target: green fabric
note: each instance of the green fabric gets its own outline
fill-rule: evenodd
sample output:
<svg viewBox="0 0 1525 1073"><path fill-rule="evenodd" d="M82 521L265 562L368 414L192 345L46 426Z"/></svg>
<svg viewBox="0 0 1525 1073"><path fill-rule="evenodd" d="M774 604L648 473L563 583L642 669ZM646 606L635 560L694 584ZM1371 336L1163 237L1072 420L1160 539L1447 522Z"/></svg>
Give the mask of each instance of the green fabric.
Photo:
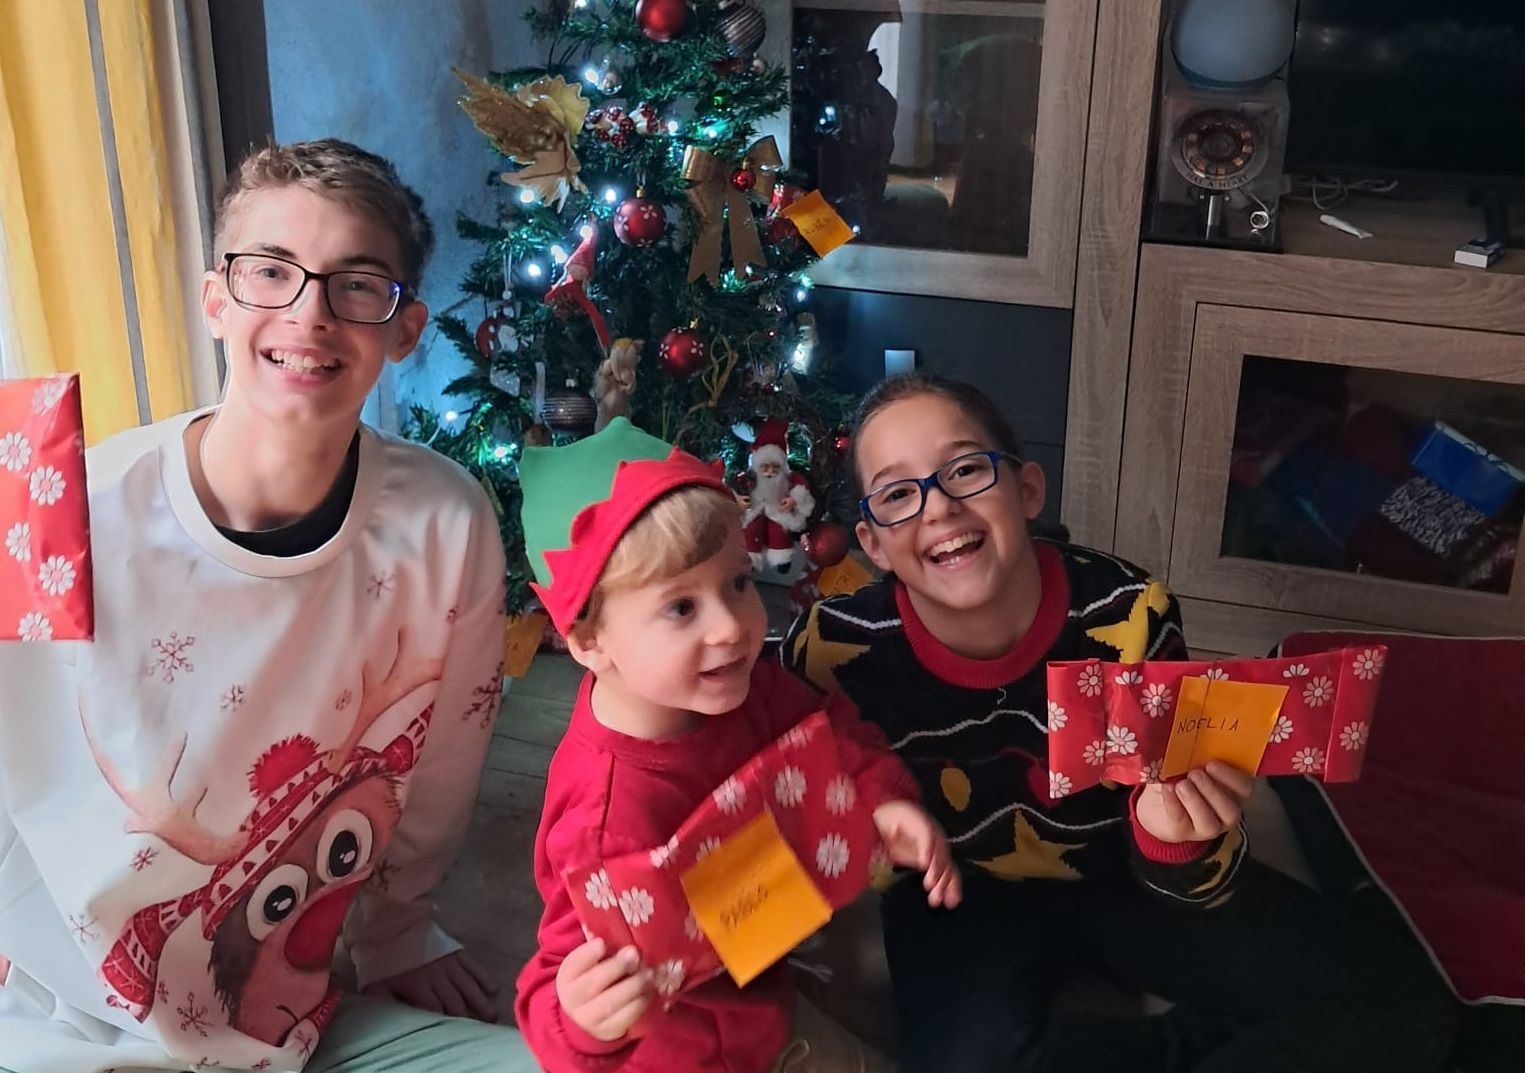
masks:
<svg viewBox="0 0 1525 1073"><path fill-rule="evenodd" d="M517 1029L434 1014L381 999L354 995L344 997L303 1073L537 1073L540 1069Z"/></svg>
<svg viewBox="0 0 1525 1073"><path fill-rule="evenodd" d="M521 521L525 538L526 552L537 582L543 586L551 584L551 574L544 553L569 547L572 522L585 507L609 498L619 463L640 460L664 460L673 452L671 445L636 428L627 418L617 416L603 429L589 437L564 447L525 447L519 466L519 480L522 493Z"/></svg>

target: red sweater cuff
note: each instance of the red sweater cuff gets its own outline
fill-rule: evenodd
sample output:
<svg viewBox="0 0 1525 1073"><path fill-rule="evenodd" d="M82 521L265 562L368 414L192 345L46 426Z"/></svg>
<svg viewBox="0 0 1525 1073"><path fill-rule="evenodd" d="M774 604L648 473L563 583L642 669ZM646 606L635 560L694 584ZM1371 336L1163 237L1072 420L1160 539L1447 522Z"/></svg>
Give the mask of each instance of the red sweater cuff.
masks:
<svg viewBox="0 0 1525 1073"><path fill-rule="evenodd" d="M1144 857L1153 862L1165 864L1186 864L1206 856L1211 849L1214 840L1202 842L1191 841L1175 843L1160 840L1145 829L1139 822L1136 811L1136 804L1143 787L1135 787L1129 798L1129 810L1130 822L1135 843Z"/></svg>
<svg viewBox="0 0 1525 1073"><path fill-rule="evenodd" d="M603 1058L611 1056L631 1046L636 1041L628 1034L615 1041L603 1041L593 1037L584 1031L561 1009L558 1000L557 1011L560 1030L568 1046L576 1053L593 1058Z"/></svg>

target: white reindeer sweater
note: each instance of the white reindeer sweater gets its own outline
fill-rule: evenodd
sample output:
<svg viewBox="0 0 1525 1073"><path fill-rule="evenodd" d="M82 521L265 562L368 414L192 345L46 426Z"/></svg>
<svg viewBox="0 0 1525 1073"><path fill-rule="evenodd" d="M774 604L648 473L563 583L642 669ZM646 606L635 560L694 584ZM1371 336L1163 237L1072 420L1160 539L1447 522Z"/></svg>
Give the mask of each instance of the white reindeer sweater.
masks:
<svg viewBox="0 0 1525 1073"><path fill-rule="evenodd" d="M98 637L93 644L0 645L0 953L12 963L0 994L0 1068L77 1072L111 1068L300 1070L337 1001L329 968L342 925L362 986L446 955L459 947L432 922L429 896L454 858L467 824L501 691L503 558L496 519L479 486L458 466L417 446L362 429L356 489L339 533L312 553L282 559L253 554L219 534L192 491L183 439L192 413L113 437L88 454Z"/></svg>

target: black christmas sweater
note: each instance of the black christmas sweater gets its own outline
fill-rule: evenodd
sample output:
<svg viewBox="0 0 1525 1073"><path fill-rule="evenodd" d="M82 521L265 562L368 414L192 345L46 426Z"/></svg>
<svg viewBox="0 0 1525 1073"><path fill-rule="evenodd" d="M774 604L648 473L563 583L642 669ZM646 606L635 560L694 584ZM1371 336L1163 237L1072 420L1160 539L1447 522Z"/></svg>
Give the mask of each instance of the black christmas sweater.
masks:
<svg viewBox="0 0 1525 1073"><path fill-rule="evenodd" d="M1034 540L1042 587L1041 602L1031 626L1008 654L979 661L956 654L932 636L916 615L904 587L892 574L851 594L824 599L795 621L781 650L788 667L824 692L840 689L876 724L919 781L925 803L947 832L956 858L1006 880L1080 879L1120 873L1129 863L1140 880L1163 897L1208 905L1224 898L1245 849L1242 826L1213 842L1172 844L1159 841L1133 821L1129 789L1108 783L1055 801L1048 794L1046 662L1093 659L1124 662L1188 658L1178 608L1165 586L1126 561L1082 547Z"/></svg>

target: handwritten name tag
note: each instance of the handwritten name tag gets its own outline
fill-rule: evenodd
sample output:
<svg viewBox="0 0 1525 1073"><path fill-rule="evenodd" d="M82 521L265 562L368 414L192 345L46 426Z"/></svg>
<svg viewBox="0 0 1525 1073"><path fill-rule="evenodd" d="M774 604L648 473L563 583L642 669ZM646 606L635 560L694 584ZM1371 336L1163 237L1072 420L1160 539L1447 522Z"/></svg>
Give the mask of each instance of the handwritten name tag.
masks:
<svg viewBox="0 0 1525 1073"><path fill-rule="evenodd" d="M1289 688L1285 686L1214 680L1202 677L1183 677L1161 775L1165 778L1177 777L1216 758L1253 776L1257 770Z"/></svg>
<svg viewBox="0 0 1525 1073"><path fill-rule="evenodd" d="M831 910L782 836L771 813L761 813L679 877L695 919L739 987L746 985L831 919Z"/></svg>
<svg viewBox="0 0 1525 1073"><path fill-rule="evenodd" d="M823 257L839 247L854 239L854 232L818 191L812 191L782 210L781 214L795 224L801 235L819 257Z"/></svg>

